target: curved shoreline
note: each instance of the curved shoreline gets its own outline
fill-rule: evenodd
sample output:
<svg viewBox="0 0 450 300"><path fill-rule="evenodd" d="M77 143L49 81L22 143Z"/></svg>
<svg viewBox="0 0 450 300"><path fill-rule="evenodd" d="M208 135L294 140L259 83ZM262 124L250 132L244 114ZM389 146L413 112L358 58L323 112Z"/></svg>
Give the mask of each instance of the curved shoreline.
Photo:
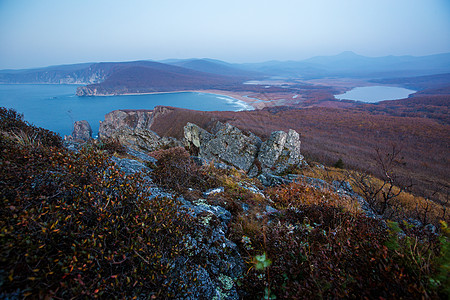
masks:
<svg viewBox="0 0 450 300"><path fill-rule="evenodd" d="M173 90L175 91L161 92L156 92L134 93L112 94L89 95L88 97L100 97L115 96L119 96L148 95L164 94L179 93L202 93L209 94L217 96L222 96L231 98L239 102L245 103L242 106L248 109L260 109L266 107L265 101L260 99L248 97L246 93L218 90Z"/></svg>

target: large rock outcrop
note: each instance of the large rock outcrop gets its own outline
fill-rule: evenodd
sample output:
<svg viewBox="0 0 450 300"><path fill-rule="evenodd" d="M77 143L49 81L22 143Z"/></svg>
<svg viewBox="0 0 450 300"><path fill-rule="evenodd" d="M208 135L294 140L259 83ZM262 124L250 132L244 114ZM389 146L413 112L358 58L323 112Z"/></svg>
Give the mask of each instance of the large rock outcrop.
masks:
<svg viewBox="0 0 450 300"><path fill-rule="evenodd" d="M79 121L75 121L74 126L72 134L72 139L76 141L87 141L91 139L92 137L92 130L90 125L86 120L83 120Z"/></svg>
<svg viewBox="0 0 450 300"><path fill-rule="evenodd" d="M219 160L248 172L252 166L262 140L252 133L246 134L241 131L237 128L228 124L217 122L211 133L208 132L191 123L187 124L184 131L186 141L188 146L192 146L198 149L198 156L211 160Z"/></svg>
<svg viewBox="0 0 450 300"><path fill-rule="evenodd" d="M287 133L283 131L276 131L272 133L268 140L261 144L257 159L257 162L249 173L249 175L253 176L257 175L259 171L265 171L270 170L275 173L281 173L291 166L297 166L303 163L303 157L300 153L300 141L299 134L291 128Z"/></svg>
<svg viewBox="0 0 450 300"><path fill-rule="evenodd" d="M246 133L231 125L218 122L210 133L194 124L188 123L184 128L184 135L185 145L197 152L199 157L211 160L221 161L243 170L251 176L255 176L261 173L281 173L291 167L296 167L304 163L303 157L300 153L300 143L299 134L295 131L290 129L288 133L281 131L273 132L267 141L262 142L260 138L250 132Z"/></svg>
<svg viewBox="0 0 450 300"><path fill-rule="evenodd" d="M112 137L112 135L120 129L127 128L132 130L137 129L145 129L150 128L153 114L153 110L115 110L105 115L105 121L100 121L99 132L99 138L105 138Z"/></svg>
<svg viewBox="0 0 450 300"><path fill-rule="evenodd" d="M182 146L181 142L180 142L173 138L167 137L161 137L154 132L150 130L137 128L133 129L126 127L122 127L117 130L111 133L109 137L120 142L120 144L127 146L137 151L145 151L149 152L165 147L171 147Z"/></svg>
<svg viewBox="0 0 450 300"><path fill-rule="evenodd" d="M99 139L106 139L111 138L119 141L120 143L138 151L153 151L162 147L166 147L181 146L180 142L173 138L161 137L151 130L150 129L153 122L154 118L165 114L169 109L165 107L157 107L153 110L117 110L107 114L104 121L100 122L99 131Z"/></svg>
<svg viewBox="0 0 450 300"><path fill-rule="evenodd" d="M116 110L109 113L105 115L105 120L100 122L99 131L99 138L106 138L111 137L113 133L122 128L137 129L143 129L150 130L153 123L156 118L165 117L163 116L169 113L174 109L167 107L161 106L157 106L152 110Z"/></svg>

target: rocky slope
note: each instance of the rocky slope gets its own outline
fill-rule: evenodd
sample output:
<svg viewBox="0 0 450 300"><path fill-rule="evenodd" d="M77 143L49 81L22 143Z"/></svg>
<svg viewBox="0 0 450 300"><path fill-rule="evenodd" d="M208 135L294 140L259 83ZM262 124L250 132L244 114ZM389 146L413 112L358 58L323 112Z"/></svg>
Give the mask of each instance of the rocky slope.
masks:
<svg viewBox="0 0 450 300"><path fill-rule="evenodd" d="M211 133L190 122L184 128L184 138L182 142L173 138L161 137L151 130L154 121L165 117L174 111L170 107L157 107L153 110L119 110L108 113L100 124L99 137L103 139L108 138L117 139L123 144L131 147L136 150L152 151L163 146L172 146L184 144L201 158L223 162L242 170L253 176L270 171L277 174L282 173L288 169L298 167L305 163L300 152L300 143L299 135L295 130L273 132L264 143L260 138L251 132L246 133L227 123L216 122L212 128Z"/></svg>
<svg viewBox="0 0 450 300"><path fill-rule="evenodd" d="M450 231L445 226L441 236L428 232L426 227L406 222L388 223L369 213L347 182L329 182L294 174L276 176L278 166L301 163L300 141L295 132L275 132L265 142L226 123L216 123L209 132L191 123L185 126L186 143L199 156L193 157L182 147L160 148L152 152L134 150L110 141L111 137L82 143L66 141L64 146L56 134L28 125L15 112L0 108L0 295L1 299L34 298L63 298L236 299L294 299L343 298L393 299L448 298L449 277L447 273ZM258 179L248 177L238 166L250 170L258 157L262 160L260 177L270 177L268 184L275 187L264 187ZM137 126L138 121L123 121L115 123L119 132L125 128L130 133L147 130ZM75 132L83 137L90 129L81 121ZM135 139L124 138L123 144L136 148ZM151 137L159 141L160 137L153 133ZM248 159L241 160L241 151Z"/></svg>
<svg viewBox="0 0 450 300"><path fill-rule="evenodd" d="M443 120L447 120L448 98L443 97L439 102L416 103L413 98L403 101L391 101L390 110L396 112L399 116L388 116L382 108L386 104L372 105L369 110L375 109L375 111L320 108L296 109L281 107L253 111L231 112L205 112L166 107L162 117L154 116L149 129L161 136L168 136L180 139L184 138L184 127L189 121L210 132L217 121L230 124L245 132L250 131L263 139L267 139L273 131L283 130L287 133L291 128L301 134L303 156L332 166L340 157L347 168L366 170L373 174L379 174L373 163L374 149L379 149L387 153L394 144L401 150L404 163L398 167L398 172L404 182L412 181L414 193L425 196L437 201L445 202L448 189L448 173L449 163L446 157L449 140L449 128L448 121L442 122L436 119L419 117L420 113L431 117L435 111L442 115ZM411 111L420 111L417 117L407 114L403 116L406 104Z"/></svg>

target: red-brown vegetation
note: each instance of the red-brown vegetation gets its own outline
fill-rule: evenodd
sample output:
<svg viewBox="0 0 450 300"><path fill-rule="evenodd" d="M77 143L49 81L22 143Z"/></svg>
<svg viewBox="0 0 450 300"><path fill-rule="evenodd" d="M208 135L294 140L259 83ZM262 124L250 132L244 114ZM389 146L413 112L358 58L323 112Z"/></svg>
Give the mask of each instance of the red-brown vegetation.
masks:
<svg viewBox="0 0 450 300"><path fill-rule="evenodd" d="M341 158L347 167L359 170L365 170L377 175L377 169L373 163L376 149L386 152L394 145L400 150L405 164L399 167L399 176L405 180L412 179L412 191L424 196L445 202L449 190L448 173L450 163L448 156L448 146L450 139L450 126L431 119L414 117L398 117L345 109L313 108L306 109L276 108L253 111L231 112L202 112L180 109L173 109L161 118L156 118L151 129L162 135L168 135L181 138L183 133L183 126L188 122L193 122L204 128L209 129L218 121L227 122L244 130L252 131L263 138L267 138L272 131L293 129L301 133L302 152L308 159L331 165Z"/></svg>
<svg viewBox="0 0 450 300"><path fill-rule="evenodd" d="M398 223L390 223L388 231L381 221L367 218L355 211L351 202L340 202L338 196L328 191L321 191L300 183L294 183L267 191L279 212L270 222L256 222L250 218L237 220L232 230L232 236L243 237L237 243L249 257L249 270L243 279L244 287L250 299L264 296L267 300L272 295L276 295L277 299L354 298L414 298L426 297L439 298L438 294L430 290L430 281L425 278L427 272L437 272L440 279L445 281L445 266L440 265L438 240L433 236L414 236L405 224L400 226L409 234L401 240L397 235L400 231ZM265 266L257 265L262 259ZM260 291L257 296L253 291ZM260 229L255 233L254 227ZM448 244L441 244L444 248Z"/></svg>
<svg viewBox="0 0 450 300"><path fill-rule="evenodd" d="M225 188L223 193L208 195L207 202L213 205L221 205L227 208L233 215L228 236L238 245L247 262L247 271L239 280L242 291L241 296L246 299L272 299L271 295L279 299L315 299L318 295L323 298L353 298L357 297L378 298L414 298L427 297L436 298L445 296L447 279L445 273L446 256L449 250L447 239L428 234L406 224L389 223L387 228L382 221L368 218L363 215L355 200L343 197L326 190L321 190L302 183L295 183L266 190L266 194L273 202L242 187L248 183L248 178L235 171L218 170L211 166L207 168L209 173L192 173L189 167L182 169L177 162L175 169L179 177L184 178L191 176L198 177L195 181L213 177ZM173 159L183 164L179 159L183 151L174 149L173 151L164 150L158 154L158 164L164 164L163 169L174 169ZM273 205L278 211L269 215L265 211L265 205ZM405 235L401 239L398 235L402 229ZM187 167L191 164L188 160L183 159ZM443 234L447 235L449 231L444 228Z"/></svg>
<svg viewBox="0 0 450 300"><path fill-rule="evenodd" d="M92 143L76 153L61 147L61 139L44 131L29 126L14 112L1 109L0 122L0 299L45 298L130 298L144 295L166 298L179 291L172 291L168 279L171 261L186 250L181 242L187 231L199 231L190 215L180 209L176 201L169 199L148 200L149 194L142 173L126 176L109 159L107 152L99 150ZM35 143L25 143L11 135L18 127L29 135L36 136ZM186 277L184 288L189 289L189 283L196 279Z"/></svg>
<svg viewBox="0 0 450 300"><path fill-rule="evenodd" d="M362 104L358 106L353 105L354 109L358 110L368 111L374 114L379 114L403 117L416 117L436 120L444 124L450 124L450 113L449 109L450 99L450 93L446 95L417 95L413 97L405 99L389 101L383 101L376 104Z"/></svg>
<svg viewBox="0 0 450 300"><path fill-rule="evenodd" d="M192 284L198 280L196 270L190 270L191 262L202 263L202 258L190 255L191 246L186 244L189 235L207 236L208 228L182 209L177 201L169 199L149 199L147 183L142 173L125 176L109 158L107 151L99 150L95 144L89 144L78 152L70 151L55 142L59 137L40 133L28 127L17 114L2 110L0 127L0 298L138 298L145 295L151 298L169 298L180 293L173 287L180 287L183 295L189 295ZM158 167L153 170L153 177L161 179L169 177L165 187L186 193L190 189L202 191L208 184L224 186L224 193L209 195L206 201L211 204L222 204L232 211L228 235L236 244L246 264L241 277L229 279L237 283L240 294L244 299L273 299L275 295L278 299L355 298L443 298L449 295L448 261L450 256L449 231L444 222L440 236L429 235L405 223L388 223L388 229L382 221L367 218L354 207L354 201L298 182L266 191L272 200L244 187L255 183L237 170L217 170L212 166L194 166L184 148L174 148L153 153L158 159ZM25 135L18 139L12 133L19 127L29 135L37 135L32 144ZM188 263L182 268L175 267L177 257L188 257ZM267 204L276 208L268 215Z"/></svg>

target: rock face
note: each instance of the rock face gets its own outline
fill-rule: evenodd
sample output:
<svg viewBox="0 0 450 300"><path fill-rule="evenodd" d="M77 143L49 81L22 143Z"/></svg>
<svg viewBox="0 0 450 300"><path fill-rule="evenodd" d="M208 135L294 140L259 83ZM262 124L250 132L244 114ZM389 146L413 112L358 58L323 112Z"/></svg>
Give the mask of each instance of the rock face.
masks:
<svg viewBox="0 0 450 300"><path fill-rule="evenodd" d="M222 207L207 204L206 199L198 199L192 202L180 197L175 200L179 203L179 213L186 213L193 217L198 226L199 231L188 234L183 237L183 242L189 251L185 256L180 256L172 262L172 271L168 276L169 288L175 299L239 299L236 282L243 272L244 268L244 262L238 250L238 246L227 238L228 224L232 218L231 213ZM113 157L112 159L127 176L141 171L149 172L150 168L144 163L134 159ZM174 195L164 191L154 185L150 177L146 176L147 183L151 190L152 198L148 201L158 201L158 197L165 197L174 199ZM154 163L155 159L143 153L128 149L128 154L145 161ZM197 277L196 282L186 282L187 278ZM187 285L190 286L188 295L182 288ZM209 192L223 192L223 187Z"/></svg>
<svg viewBox="0 0 450 300"><path fill-rule="evenodd" d="M104 138L111 137L113 133L121 128L125 127L133 130L136 129L143 129L150 130L151 127L155 118L163 116L171 111L169 107L158 106L151 110L116 110L109 113L105 115L105 120L102 122L100 122L99 133L99 138Z"/></svg>
<svg viewBox="0 0 450 300"><path fill-rule="evenodd" d="M243 170L251 176L255 176L261 173L269 172L280 173L292 166L297 166L303 164L303 157L300 153L300 143L299 134L295 131L290 129L288 133L281 131L273 132L268 140L264 142L258 137L252 133L244 133L234 126L218 122L210 133L194 124L188 123L184 128L184 133L185 145L190 148L198 151L198 156L210 160L218 160Z"/></svg>
<svg viewBox="0 0 450 300"><path fill-rule="evenodd" d="M155 117L163 115L170 109L163 107L157 107L153 110L117 110L107 114L104 121L100 122L99 133L99 138L104 139L108 138L117 139L120 143L138 151L153 151L158 148L171 146L180 146L181 143L172 138L161 137L149 129L151 126Z"/></svg>
<svg viewBox="0 0 450 300"><path fill-rule="evenodd" d="M130 111L126 110L116 110L105 115L105 121L100 121L99 134L99 138L105 138L110 137L117 131L122 128L127 128L132 130L137 129L146 129L151 126L153 111L149 110Z"/></svg>
<svg viewBox="0 0 450 300"><path fill-rule="evenodd" d="M216 160L218 159L226 163L234 166L247 172L252 165L256 156L261 141L258 137L251 133L247 135L242 132L237 128L230 125L218 122L214 128L212 134L200 128L196 124L188 123L185 128L184 135L188 146L192 146L199 149L198 156L210 160Z"/></svg>
<svg viewBox="0 0 450 300"><path fill-rule="evenodd" d="M249 174L255 176L260 171L264 172L270 170L275 173L281 173L291 166L296 166L303 163L303 157L300 153L300 143L299 134L295 131L291 129L287 133L283 131L276 131L272 133L268 140L261 145L257 159L261 169L259 170L256 164Z"/></svg>
<svg viewBox="0 0 450 300"><path fill-rule="evenodd" d="M92 130L90 124L85 120L81 120L83 121L76 121L74 124L74 128L72 134L73 139L76 140L87 141L91 139L92 137Z"/></svg>
<svg viewBox="0 0 450 300"><path fill-rule="evenodd" d="M161 137L154 132L150 130L137 128L135 129L131 129L126 127L122 127L114 132L110 135L110 138L118 140L122 145L125 145L137 151L145 151L150 152L163 147L172 147L181 146L180 142L173 138Z"/></svg>

